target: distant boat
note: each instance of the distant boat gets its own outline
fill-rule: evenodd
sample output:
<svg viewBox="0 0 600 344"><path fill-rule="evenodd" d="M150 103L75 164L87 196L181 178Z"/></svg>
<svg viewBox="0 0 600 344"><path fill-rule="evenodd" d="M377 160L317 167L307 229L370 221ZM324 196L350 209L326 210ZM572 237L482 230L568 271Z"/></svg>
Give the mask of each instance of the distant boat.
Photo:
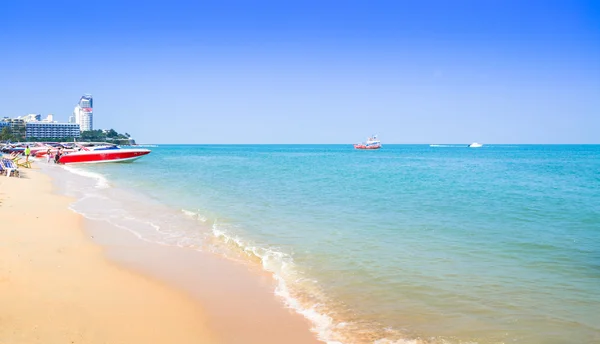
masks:
<svg viewBox="0 0 600 344"><path fill-rule="evenodd" d="M479 148L483 146L484 145L476 142L473 142L473 143L468 146L468 147L473 148Z"/></svg>
<svg viewBox="0 0 600 344"><path fill-rule="evenodd" d="M373 135L373 136L368 138L366 142L362 143L355 144L354 147L356 149L380 149L381 147L381 143L377 137L377 135Z"/></svg>

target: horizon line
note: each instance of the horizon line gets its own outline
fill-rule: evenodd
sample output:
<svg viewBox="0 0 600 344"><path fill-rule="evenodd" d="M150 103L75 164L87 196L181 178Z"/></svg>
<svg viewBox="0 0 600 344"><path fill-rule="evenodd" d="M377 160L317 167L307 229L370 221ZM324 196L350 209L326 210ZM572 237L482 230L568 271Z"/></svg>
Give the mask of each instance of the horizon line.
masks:
<svg viewBox="0 0 600 344"><path fill-rule="evenodd" d="M137 143L137 145L353 145L353 143ZM497 145L600 145L600 142L596 143L492 143L482 144L484 148L486 146ZM465 145L467 146L471 143L438 143L434 144L428 143L386 143L381 146L392 145L461 145Z"/></svg>

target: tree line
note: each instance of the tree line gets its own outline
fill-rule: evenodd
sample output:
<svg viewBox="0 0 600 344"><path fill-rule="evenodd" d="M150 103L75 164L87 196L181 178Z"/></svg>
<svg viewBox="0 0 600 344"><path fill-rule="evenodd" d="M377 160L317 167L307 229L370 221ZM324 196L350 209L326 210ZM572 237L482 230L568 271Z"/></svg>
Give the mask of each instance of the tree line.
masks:
<svg viewBox="0 0 600 344"><path fill-rule="evenodd" d="M91 130L82 132L79 138L70 137L50 138L26 138L25 129L18 128L17 130L13 130L10 126L4 126L0 132L0 141L5 141L18 142L22 141L35 142L46 142L50 141L57 142L73 142L74 140L82 142L102 142L107 141L114 142L118 144L128 144L130 136L129 133L121 134L112 129L108 130L106 133L102 130Z"/></svg>
<svg viewBox="0 0 600 344"><path fill-rule="evenodd" d="M24 130L19 129L15 130L11 130L13 129L9 126L4 126L0 132L0 141L18 141L22 140L25 136Z"/></svg>
<svg viewBox="0 0 600 344"><path fill-rule="evenodd" d="M129 140L130 136L128 133L122 134L117 132L112 128L105 133L103 130L97 130L83 131L81 134L80 140L83 141L95 142L102 141L126 140Z"/></svg>

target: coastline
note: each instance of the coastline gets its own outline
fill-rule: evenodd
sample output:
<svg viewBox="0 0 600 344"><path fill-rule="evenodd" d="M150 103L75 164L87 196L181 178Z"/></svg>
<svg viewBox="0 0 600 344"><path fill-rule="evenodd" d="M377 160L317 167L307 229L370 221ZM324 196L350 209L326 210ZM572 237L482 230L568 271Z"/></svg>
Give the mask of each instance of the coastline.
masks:
<svg viewBox="0 0 600 344"><path fill-rule="evenodd" d="M57 194L51 177L35 168L25 170L23 179L0 177L0 221L4 224L0 233L0 305L0 343L62 342L111 343L143 342L148 343L320 343L311 331L309 321L280 304L273 293L274 278L265 273L219 258L214 254L163 246L142 241L127 232L85 218L68 209L72 199Z"/></svg>

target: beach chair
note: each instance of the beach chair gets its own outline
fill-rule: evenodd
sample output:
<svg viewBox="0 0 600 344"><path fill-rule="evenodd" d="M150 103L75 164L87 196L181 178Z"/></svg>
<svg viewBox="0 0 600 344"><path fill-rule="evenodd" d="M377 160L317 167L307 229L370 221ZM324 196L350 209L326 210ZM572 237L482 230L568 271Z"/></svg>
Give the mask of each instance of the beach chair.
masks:
<svg viewBox="0 0 600 344"><path fill-rule="evenodd" d="M0 165L5 171L7 177L10 177L11 175L15 177L20 177L20 170L19 172L18 167L12 160L8 159L1 159L0 161Z"/></svg>
<svg viewBox="0 0 600 344"><path fill-rule="evenodd" d="M0 157L0 166L1 174L3 175L7 175L8 177L8 173L11 171L6 167L6 163L5 160L7 160L7 159Z"/></svg>
<svg viewBox="0 0 600 344"><path fill-rule="evenodd" d="M23 154L18 152L14 152L10 155L9 159L13 161L19 166L27 168L31 168L31 161L27 160L24 157L23 159Z"/></svg>
<svg viewBox="0 0 600 344"><path fill-rule="evenodd" d="M14 158L18 158L18 156L22 153L18 152L12 152L11 154L10 152L9 158L12 160L16 159Z"/></svg>
<svg viewBox="0 0 600 344"><path fill-rule="evenodd" d="M31 161L27 160L20 154L12 155L11 153L10 159L15 162L15 163L18 167L31 168Z"/></svg>
<svg viewBox="0 0 600 344"><path fill-rule="evenodd" d="M20 161L20 159L19 159L15 161L15 162L18 167L31 168L31 161L26 160Z"/></svg>

